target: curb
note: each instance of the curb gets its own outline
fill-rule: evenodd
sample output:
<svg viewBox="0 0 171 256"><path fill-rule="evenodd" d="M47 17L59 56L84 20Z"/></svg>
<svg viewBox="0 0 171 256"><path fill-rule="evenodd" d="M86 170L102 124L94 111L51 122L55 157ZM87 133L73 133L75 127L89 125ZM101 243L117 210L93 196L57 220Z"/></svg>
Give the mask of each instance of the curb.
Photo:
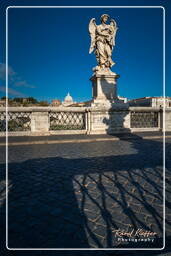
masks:
<svg viewBox="0 0 171 256"><path fill-rule="evenodd" d="M102 138L84 139L79 139L61 140L50 140L34 141L16 142L9 142L8 145L9 146L28 145L34 145L51 144L58 144L75 143L82 143L95 142L112 141L129 140L136 140L147 139L145 140L154 139L163 139L163 136L143 136L145 137L136 138L126 137L122 139L116 137L110 138ZM1 144L0 142L0 146L6 146L6 142L2 142ZM166 138L171 138L171 135L167 136L164 137Z"/></svg>

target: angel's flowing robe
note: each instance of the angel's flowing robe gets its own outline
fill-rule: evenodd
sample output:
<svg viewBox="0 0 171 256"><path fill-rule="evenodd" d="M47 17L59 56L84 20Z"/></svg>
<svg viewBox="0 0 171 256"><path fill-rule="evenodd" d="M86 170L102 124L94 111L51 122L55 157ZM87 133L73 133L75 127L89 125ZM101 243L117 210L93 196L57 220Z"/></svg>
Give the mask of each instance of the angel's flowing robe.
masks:
<svg viewBox="0 0 171 256"><path fill-rule="evenodd" d="M114 33L113 35L112 27L109 25L104 25L100 24L102 25L97 26L96 33L96 48L95 52L98 64L102 67L111 67L115 64L114 63L111 58L112 54L113 44L113 39Z"/></svg>

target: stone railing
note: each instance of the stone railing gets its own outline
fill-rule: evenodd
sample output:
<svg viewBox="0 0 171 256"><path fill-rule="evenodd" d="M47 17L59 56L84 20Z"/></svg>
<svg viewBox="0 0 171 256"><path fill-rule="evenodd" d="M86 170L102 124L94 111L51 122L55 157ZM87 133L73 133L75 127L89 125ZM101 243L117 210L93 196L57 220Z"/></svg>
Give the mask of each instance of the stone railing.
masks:
<svg viewBox="0 0 171 256"><path fill-rule="evenodd" d="M8 124L8 129L9 135L29 135L64 134L99 134L121 132L148 131L163 130L163 109L147 107L134 107L107 109L84 107L9 107L7 116ZM6 112L5 108L0 108L0 134L1 136L5 135L6 125ZM166 127L166 131L171 131L171 109L166 109L165 113Z"/></svg>
<svg viewBox="0 0 171 256"><path fill-rule="evenodd" d="M81 111L74 110L66 111L63 110L59 111L55 111L51 110L49 113L49 123L50 121L49 128L51 130L85 130L86 128L86 112L85 110Z"/></svg>
<svg viewBox="0 0 171 256"><path fill-rule="evenodd" d="M31 129L31 112L29 111L9 111L7 115L8 125L8 129L9 133L11 131L15 132L20 131L30 131ZM6 130L6 112L0 112L0 130L1 132L5 132Z"/></svg>
<svg viewBox="0 0 171 256"><path fill-rule="evenodd" d="M86 133L87 129L87 112L86 108L73 107L68 108L64 107L60 108L50 107L9 107L7 116L8 126L8 130L9 134L13 135L23 135L50 134L73 133ZM5 108L0 108L0 134L4 136L6 129L6 112Z"/></svg>
<svg viewBox="0 0 171 256"><path fill-rule="evenodd" d="M162 126L163 116L163 110L159 108L149 107L129 107L130 113L130 127L131 131L139 131L158 130L162 130L163 124Z"/></svg>

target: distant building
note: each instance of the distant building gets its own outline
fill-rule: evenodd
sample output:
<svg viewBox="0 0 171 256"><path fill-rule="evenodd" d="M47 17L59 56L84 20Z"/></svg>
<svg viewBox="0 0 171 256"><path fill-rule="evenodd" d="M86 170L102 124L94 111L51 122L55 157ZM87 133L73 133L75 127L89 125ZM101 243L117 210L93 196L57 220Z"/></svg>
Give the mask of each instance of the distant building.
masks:
<svg viewBox="0 0 171 256"><path fill-rule="evenodd" d="M55 107L62 105L61 104L60 100L56 99L54 99L53 101L52 99L52 104L51 105Z"/></svg>
<svg viewBox="0 0 171 256"><path fill-rule="evenodd" d="M28 103L28 99L27 98L23 98L22 101L22 103Z"/></svg>
<svg viewBox="0 0 171 256"><path fill-rule="evenodd" d="M128 99L124 97L118 95L118 99L122 101L124 102L122 103L127 103L128 101Z"/></svg>
<svg viewBox="0 0 171 256"><path fill-rule="evenodd" d="M80 102L74 103L70 106L75 107L87 107L91 106L92 100L88 100L90 101Z"/></svg>
<svg viewBox="0 0 171 256"><path fill-rule="evenodd" d="M72 101L74 100L73 99L69 93L69 91L63 102L62 103L63 106L69 106L77 102Z"/></svg>
<svg viewBox="0 0 171 256"><path fill-rule="evenodd" d="M5 107L6 105L6 100L0 100L0 107Z"/></svg>
<svg viewBox="0 0 171 256"><path fill-rule="evenodd" d="M164 105L164 97L142 97L144 98L139 98L131 100L128 101L130 107L131 106L136 106L153 107L163 107ZM171 97L166 97L165 100L165 106L166 108L171 107Z"/></svg>

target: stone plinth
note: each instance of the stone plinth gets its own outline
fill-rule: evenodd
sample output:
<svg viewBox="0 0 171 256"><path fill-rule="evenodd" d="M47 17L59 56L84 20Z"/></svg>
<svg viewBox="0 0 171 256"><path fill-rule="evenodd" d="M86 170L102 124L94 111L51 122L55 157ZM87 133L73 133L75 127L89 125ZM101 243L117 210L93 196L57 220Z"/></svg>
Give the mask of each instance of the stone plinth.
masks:
<svg viewBox="0 0 171 256"><path fill-rule="evenodd" d="M130 132L130 113L128 108L127 107L121 108L120 106L115 108L113 106L112 108L92 107L90 111L91 111L91 123L90 134L109 134L125 132Z"/></svg>
<svg viewBox="0 0 171 256"><path fill-rule="evenodd" d="M91 125L90 134L104 134L108 133L111 134L117 132L128 132L130 129L130 115L128 109L128 104L124 103L124 101L119 99L117 93L117 80L120 76L110 70L106 71L97 72L91 77L92 85L92 91L93 99L91 105Z"/></svg>
<svg viewBox="0 0 171 256"><path fill-rule="evenodd" d="M32 112L31 121L31 131L34 132L45 132L49 131L49 119L48 112Z"/></svg>
<svg viewBox="0 0 171 256"><path fill-rule="evenodd" d="M166 108L165 111L165 131L171 131L171 108ZM163 117L163 113L162 112L162 117ZM163 122L163 118L162 119Z"/></svg>
<svg viewBox="0 0 171 256"><path fill-rule="evenodd" d="M118 103L120 102L117 96L117 80L119 77L120 76L112 72L104 74L98 74L98 73L93 75L90 80L92 81L92 93L93 97L92 106L97 105L103 105L107 106L107 105L111 106L112 103Z"/></svg>

